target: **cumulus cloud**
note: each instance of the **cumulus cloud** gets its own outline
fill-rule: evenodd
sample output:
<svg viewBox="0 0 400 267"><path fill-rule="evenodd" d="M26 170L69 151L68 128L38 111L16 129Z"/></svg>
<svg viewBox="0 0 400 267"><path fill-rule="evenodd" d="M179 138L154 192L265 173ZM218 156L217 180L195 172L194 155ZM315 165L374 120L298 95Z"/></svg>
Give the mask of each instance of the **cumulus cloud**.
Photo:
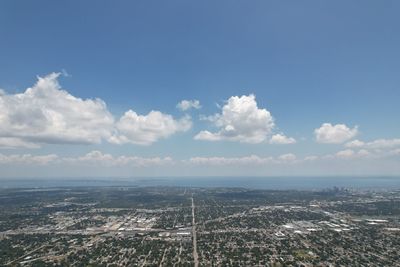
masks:
<svg viewBox="0 0 400 267"><path fill-rule="evenodd" d="M52 164L63 165L73 165L97 167L113 167L124 166L143 167L160 166L173 164L176 162L170 157L151 157L127 156L115 156L95 150L88 153L82 156L74 157L60 157L54 154L44 155L19 154L7 155L0 154L0 165L38 165L40 166Z"/></svg>
<svg viewBox="0 0 400 267"><path fill-rule="evenodd" d="M356 140L351 141L345 144L345 147L350 148L358 148L363 147L365 143L361 141L356 139Z"/></svg>
<svg viewBox="0 0 400 267"><path fill-rule="evenodd" d="M349 149L345 149L347 150L343 150L336 153L335 156L336 158L345 159L350 159L367 157L371 155L371 154L369 151L362 149L358 151L356 151Z"/></svg>
<svg viewBox="0 0 400 267"><path fill-rule="evenodd" d="M296 140L294 138L285 136L286 135L280 134L276 134L272 136L269 142L272 144L292 144L296 143Z"/></svg>
<svg viewBox="0 0 400 267"><path fill-rule="evenodd" d="M182 100L182 101L178 103L176 107L182 111L186 111L192 108L196 109L200 109L201 107L199 100Z"/></svg>
<svg viewBox="0 0 400 267"><path fill-rule="evenodd" d="M39 145L31 142L27 142L19 138L9 137L0 137L0 148L5 149L24 148L28 148L30 149L37 148L41 147Z"/></svg>
<svg viewBox="0 0 400 267"><path fill-rule="evenodd" d="M78 143L83 144L100 143L101 139L109 137L113 126L114 121L113 117L107 109L106 105L101 99L82 99L73 96L61 88L57 79L61 73L53 73L44 77L39 77L36 84L22 93L9 95L5 94L0 94L0 137L7 138L9 142L19 146L26 146L30 143Z"/></svg>
<svg viewBox="0 0 400 267"><path fill-rule="evenodd" d="M79 157L71 158L64 158L60 161L64 163L74 164L96 166L105 166L109 167L116 166L132 166L139 167L158 166L170 164L175 163L171 157L155 157L149 158L134 156L112 156L111 154L103 153L100 151L95 150L90 152L85 155Z"/></svg>
<svg viewBox="0 0 400 267"><path fill-rule="evenodd" d="M130 109L116 122L113 116L108 110L105 102L100 99L81 99L70 94L60 86L58 79L61 73L52 73L44 77L39 77L36 84L22 93L16 94L7 94L3 91L0 92L0 148L14 148L18 147L29 148L36 148L43 144L97 144L104 140L119 144L127 143L142 144L150 144L180 131L187 131L191 126L191 120L189 115L177 120L170 115L158 111L152 111L146 115L139 115Z"/></svg>
<svg viewBox="0 0 400 267"><path fill-rule="evenodd" d="M146 145L152 144L162 138L165 138L177 132L183 132L189 130L192 124L190 116L185 116L179 120L175 120L171 115L165 114L158 111L152 111L145 115L138 115L135 111L129 110L122 116L116 124L117 134L110 137L109 142L117 144L131 143L135 144Z"/></svg>
<svg viewBox="0 0 400 267"><path fill-rule="evenodd" d="M46 165L50 163L55 162L58 158L58 156L54 154L45 155L41 155L37 156L29 154L17 155L19 154L13 155L6 155L0 154L0 164L7 164L28 165Z"/></svg>
<svg viewBox="0 0 400 267"><path fill-rule="evenodd" d="M130 155L124 155L116 156L96 150L90 152L82 156L70 157L64 157L53 154L45 155L17 154L8 155L0 154L0 165L7 165L11 166L20 165L40 166L51 165L74 167L85 167L97 168L101 167L112 168L123 167L146 168L165 166L175 166L183 168L188 165L195 166L228 166L232 167L239 166L268 166L312 164L318 164L321 162L327 162L332 163L339 161L356 161L373 159L376 160L381 160L388 157L396 157L400 156L400 147L383 153L372 152L365 149L345 149L333 154L321 155L319 156L311 155L298 158L295 154L289 153L278 156L262 156L254 155L238 157L225 157L221 156L217 157L212 156L208 157L192 157L188 159L176 160L168 156L164 157L154 156L156 157L145 157Z"/></svg>
<svg viewBox="0 0 400 267"><path fill-rule="evenodd" d="M231 165L261 165L270 163L274 162L274 158L272 157L261 157L254 155L250 155L252 156L238 157L193 157L189 159L189 162L196 165L212 165L216 166Z"/></svg>
<svg viewBox="0 0 400 267"><path fill-rule="evenodd" d="M297 158L296 155L295 155L291 153L286 153L288 154L284 154L278 157L278 159L279 161L284 163L288 163L296 161Z"/></svg>
<svg viewBox="0 0 400 267"><path fill-rule="evenodd" d="M359 149L358 153L362 156L366 156L376 158L376 159L381 158L391 157L400 155L399 150L400 152L400 139L379 139L368 142L360 141L361 140L356 140L346 143L345 146L348 150L353 149Z"/></svg>
<svg viewBox="0 0 400 267"><path fill-rule="evenodd" d="M262 157L255 155L246 156L240 157L192 157L186 162L196 165L224 166L227 165L235 166L242 165L263 165L272 164L291 163L295 162L297 158L295 154L290 153L275 157Z"/></svg>
<svg viewBox="0 0 400 267"><path fill-rule="evenodd" d="M322 143L330 143L337 144L342 143L351 139L357 135L358 133L358 127L356 126L352 129L348 127L344 124L339 124L333 125L330 123L323 123L320 128L315 129L314 132L316 139L317 142Z"/></svg>
<svg viewBox="0 0 400 267"><path fill-rule="evenodd" d="M307 162L311 162L315 161L319 159L319 157L314 155L310 155L312 156L306 156L303 161Z"/></svg>
<svg viewBox="0 0 400 267"><path fill-rule="evenodd" d="M344 145L349 148L357 148L376 149L388 149L398 147L400 146L400 139L379 139L369 142L364 142L359 140L355 140L347 143Z"/></svg>
<svg viewBox="0 0 400 267"><path fill-rule="evenodd" d="M354 151L350 149L345 149L347 150L343 150L336 153L336 157L341 158L348 158L353 157L355 153Z"/></svg>
<svg viewBox="0 0 400 267"><path fill-rule="evenodd" d="M170 157L145 157L124 155L116 156L96 150L95 150L81 156L71 157L62 157L54 154L44 155L21 154L7 155L0 154L0 165L36 165L40 166L53 164L59 166L76 166L101 167L121 167L126 166L141 167L165 166L169 165L184 164L216 166L261 166L271 164L280 164L300 162L294 154L290 153L275 157L270 156L264 157L254 155L239 157L193 157L186 160L175 160Z"/></svg>
<svg viewBox="0 0 400 267"><path fill-rule="evenodd" d="M222 140L237 141L247 143L259 143L265 141L271 133L274 127L274 119L268 110L264 109L258 108L255 96L252 93L251 95L235 96L230 97L222 108L222 112L209 117L203 118L213 123L218 129L216 132L212 132L205 130L198 133L193 139L199 140L216 141Z"/></svg>

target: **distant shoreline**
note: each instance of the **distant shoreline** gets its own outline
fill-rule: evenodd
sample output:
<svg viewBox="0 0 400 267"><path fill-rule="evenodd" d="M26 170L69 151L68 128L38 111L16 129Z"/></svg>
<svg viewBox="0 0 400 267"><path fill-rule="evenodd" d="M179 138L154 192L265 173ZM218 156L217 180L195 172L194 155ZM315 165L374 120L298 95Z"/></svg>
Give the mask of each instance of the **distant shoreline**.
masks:
<svg viewBox="0 0 400 267"><path fill-rule="evenodd" d="M0 179L0 188L4 189L9 188L41 188L64 187L93 187L116 186L134 186L138 187L157 186L198 187L230 187L256 189L297 189L301 190L322 189L337 187L352 188L360 188L393 189L400 188L400 177L376 177L368 176L366 177L159 177L137 178L35 178L4 178Z"/></svg>

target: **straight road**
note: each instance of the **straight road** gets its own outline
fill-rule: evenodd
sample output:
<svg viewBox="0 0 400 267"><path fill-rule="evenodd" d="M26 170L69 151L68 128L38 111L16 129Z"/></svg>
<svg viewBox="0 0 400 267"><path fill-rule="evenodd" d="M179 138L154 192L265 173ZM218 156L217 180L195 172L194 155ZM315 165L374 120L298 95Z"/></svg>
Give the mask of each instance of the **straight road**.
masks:
<svg viewBox="0 0 400 267"><path fill-rule="evenodd" d="M197 267L198 267L199 263L198 259L197 244L196 226L195 217L195 207L193 195L192 196L191 200L192 202L192 234L193 246L193 250L194 266Z"/></svg>

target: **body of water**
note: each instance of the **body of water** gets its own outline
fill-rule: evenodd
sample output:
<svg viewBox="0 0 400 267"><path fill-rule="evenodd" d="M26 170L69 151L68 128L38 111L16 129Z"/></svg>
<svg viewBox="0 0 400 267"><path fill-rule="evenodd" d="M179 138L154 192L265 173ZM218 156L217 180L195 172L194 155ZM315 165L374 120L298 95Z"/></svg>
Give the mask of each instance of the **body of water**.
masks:
<svg viewBox="0 0 400 267"><path fill-rule="evenodd" d="M257 189L296 189L303 190L320 189L336 187L354 188L375 189L400 188L400 177L166 177L164 178L133 178L129 179L105 178L98 179L90 178L84 178L80 179L74 178L68 178L62 179L58 178L50 179L0 179L0 188L40 188L63 187L80 187L103 186L170 186L193 187L237 187Z"/></svg>

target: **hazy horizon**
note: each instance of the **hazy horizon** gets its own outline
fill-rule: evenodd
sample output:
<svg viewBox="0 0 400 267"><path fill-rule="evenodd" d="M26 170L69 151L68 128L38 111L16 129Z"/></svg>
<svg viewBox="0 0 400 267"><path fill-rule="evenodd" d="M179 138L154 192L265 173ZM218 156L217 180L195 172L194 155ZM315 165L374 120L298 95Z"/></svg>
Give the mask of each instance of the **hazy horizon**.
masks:
<svg viewBox="0 0 400 267"><path fill-rule="evenodd" d="M177 187L200 188L241 188L271 190L330 190L334 188L377 190L391 190L400 189L400 181L399 177L337 177L333 176L329 177L261 177L223 177L152 177L108 178L91 178L87 177L83 178L46 178L16 178L12 179L1 178L0 188L8 189L29 188L64 188L105 187L144 187Z"/></svg>

